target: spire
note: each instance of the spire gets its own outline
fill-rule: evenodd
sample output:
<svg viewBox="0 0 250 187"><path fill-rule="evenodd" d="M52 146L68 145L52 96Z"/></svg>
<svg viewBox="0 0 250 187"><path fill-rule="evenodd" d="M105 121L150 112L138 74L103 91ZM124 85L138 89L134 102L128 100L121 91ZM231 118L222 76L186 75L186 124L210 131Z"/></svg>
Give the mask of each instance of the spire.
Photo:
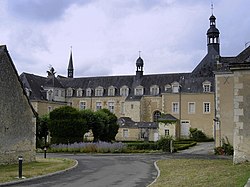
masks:
<svg viewBox="0 0 250 187"><path fill-rule="evenodd" d="M216 27L216 18L213 14L214 7L212 2L211 7L211 12L212 14L209 19L210 21L210 27L207 32L207 39L208 53L210 53L213 48L218 54L217 55L221 54L220 53L219 44L220 46L219 41L219 36L220 32L219 31Z"/></svg>
<svg viewBox="0 0 250 187"><path fill-rule="evenodd" d="M71 50L70 55L68 67L68 78L73 78L73 71L74 73L73 64L72 51L72 47L71 45Z"/></svg>

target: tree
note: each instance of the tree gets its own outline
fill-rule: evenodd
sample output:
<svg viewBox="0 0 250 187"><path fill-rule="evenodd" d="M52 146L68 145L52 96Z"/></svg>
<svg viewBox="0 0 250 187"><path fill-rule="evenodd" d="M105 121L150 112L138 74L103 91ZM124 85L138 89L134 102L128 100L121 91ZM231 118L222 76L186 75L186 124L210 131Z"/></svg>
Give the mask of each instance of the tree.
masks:
<svg viewBox="0 0 250 187"><path fill-rule="evenodd" d="M92 141L96 142L100 140L100 137L102 133L104 128L104 124L102 122L100 117L98 117L98 115L94 112L91 110L87 109L85 110L81 110L80 113L82 119L86 120L86 122L89 130L90 129L91 129L94 137L94 140Z"/></svg>
<svg viewBox="0 0 250 187"><path fill-rule="evenodd" d="M96 112L101 118L102 116L102 121L104 125L104 129L101 136L100 135L100 140L105 141L114 141L115 139L115 137L118 132L119 126L117 123L117 117L111 112L107 109L102 109Z"/></svg>
<svg viewBox="0 0 250 187"><path fill-rule="evenodd" d="M49 117L48 115L43 115L45 116L39 117L37 118L36 127L36 146L40 148L41 148L45 146L46 146L47 142L46 143L47 137L49 133L48 129Z"/></svg>
<svg viewBox="0 0 250 187"><path fill-rule="evenodd" d="M67 143L82 142L83 140L83 136L88 130L88 128L87 123L85 119L81 118L80 112L74 108L69 106L64 106L66 107L61 107L56 109L51 112L50 113L49 131L50 131L52 139L51 138L51 143Z"/></svg>

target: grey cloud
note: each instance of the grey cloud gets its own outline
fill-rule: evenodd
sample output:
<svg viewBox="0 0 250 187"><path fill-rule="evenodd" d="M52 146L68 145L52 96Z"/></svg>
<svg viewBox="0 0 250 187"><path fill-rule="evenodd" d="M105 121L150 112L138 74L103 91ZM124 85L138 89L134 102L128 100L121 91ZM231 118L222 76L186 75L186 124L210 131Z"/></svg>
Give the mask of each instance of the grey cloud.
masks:
<svg viewBox="0 0 250 187"><path fill-rule="evenodd" d="M74 4L77 4L82 5L87 3L91 0L73 0L75 1L67 0L19 0L17 1L7 1L8 5L7 7L12 14L18 17L21 17L27 20L32 21L39 21L43 22L52 21L56 19L61 17L66 9L70 6Z"/></svg>

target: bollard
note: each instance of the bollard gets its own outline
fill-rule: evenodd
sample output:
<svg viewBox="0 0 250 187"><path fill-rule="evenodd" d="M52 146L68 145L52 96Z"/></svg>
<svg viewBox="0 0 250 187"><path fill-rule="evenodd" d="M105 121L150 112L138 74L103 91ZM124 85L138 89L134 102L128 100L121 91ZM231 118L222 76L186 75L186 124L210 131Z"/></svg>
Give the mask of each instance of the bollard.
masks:
<svg viewBox="0 0 250 187"><path fill-rule="evenodd" d="M46 152L47 148L45 146L44 148L44 158L46 158Z"/></svg>
<svg viewBox="0 0 250 187"><path fill-rule="evenodd" d="M19 178L22 178L22 165L23 157L21 156L18 157L19 163Z"/></svg>

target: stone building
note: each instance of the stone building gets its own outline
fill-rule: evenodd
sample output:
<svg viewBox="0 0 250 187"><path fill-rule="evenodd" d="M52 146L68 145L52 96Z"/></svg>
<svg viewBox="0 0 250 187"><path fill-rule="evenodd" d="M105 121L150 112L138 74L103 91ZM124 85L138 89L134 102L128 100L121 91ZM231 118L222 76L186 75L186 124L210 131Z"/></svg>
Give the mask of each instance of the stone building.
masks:
<svg viewBox="0 0 250 187"><path fill-rule="evenodd" d="M34 161L35 159L35 118L36 112L34 111L30 102L27 96L24 88L9 54L6 46L0 46L0 140L0 164L5 164L18 162L18 157L22 156L25 162Z"/></svg>
<svg viewBox="0 0 250 187"><path fill-rule="evenodd" d="M217 136L216 145L221 147L221 139L228 139L230 143L234 145L234 163L237 163L245 161L250 161L250 112L249 108L250 102L250 47L248 47L235 57L223 58L218 61L218 69L215 76L216 86L216 122L217 120L216 131Z"/></svg>
<svg viewBox="0 0 250 187"><path fill-rule="evenodd" d="M185 138L189 136L189 128L197 128L201 130L210 137L214 137L214 129L213 131L215 113L214 106L214 76L213 72L216 67L216 59L220 56L219 31L216 27L215 16L211 15L209 19L210 25L207 34L207 53L203 59L197 65L192 72L186 73L176 73L154 74L145 75L143 71L144 65L144 61L140 55L135 63L136 70L134 75L122 76L82 77L74 78L74 73L72 53L70 55L67 77L59 76L55 77L54 73L49 70L47 78L28 73L22 73L20 77L26 90L30 100L33 106L40 116L45 114L57 107L68 105L80 109L91 109L95 111L102 108L108 108L111 112L115 113L118 118L127 117L136 122L157 122L157 119L163 114L167 114L171 115L177 119L178 127L176 131L176 138ZM161 131L169 130L166 125Z"/></svg>

